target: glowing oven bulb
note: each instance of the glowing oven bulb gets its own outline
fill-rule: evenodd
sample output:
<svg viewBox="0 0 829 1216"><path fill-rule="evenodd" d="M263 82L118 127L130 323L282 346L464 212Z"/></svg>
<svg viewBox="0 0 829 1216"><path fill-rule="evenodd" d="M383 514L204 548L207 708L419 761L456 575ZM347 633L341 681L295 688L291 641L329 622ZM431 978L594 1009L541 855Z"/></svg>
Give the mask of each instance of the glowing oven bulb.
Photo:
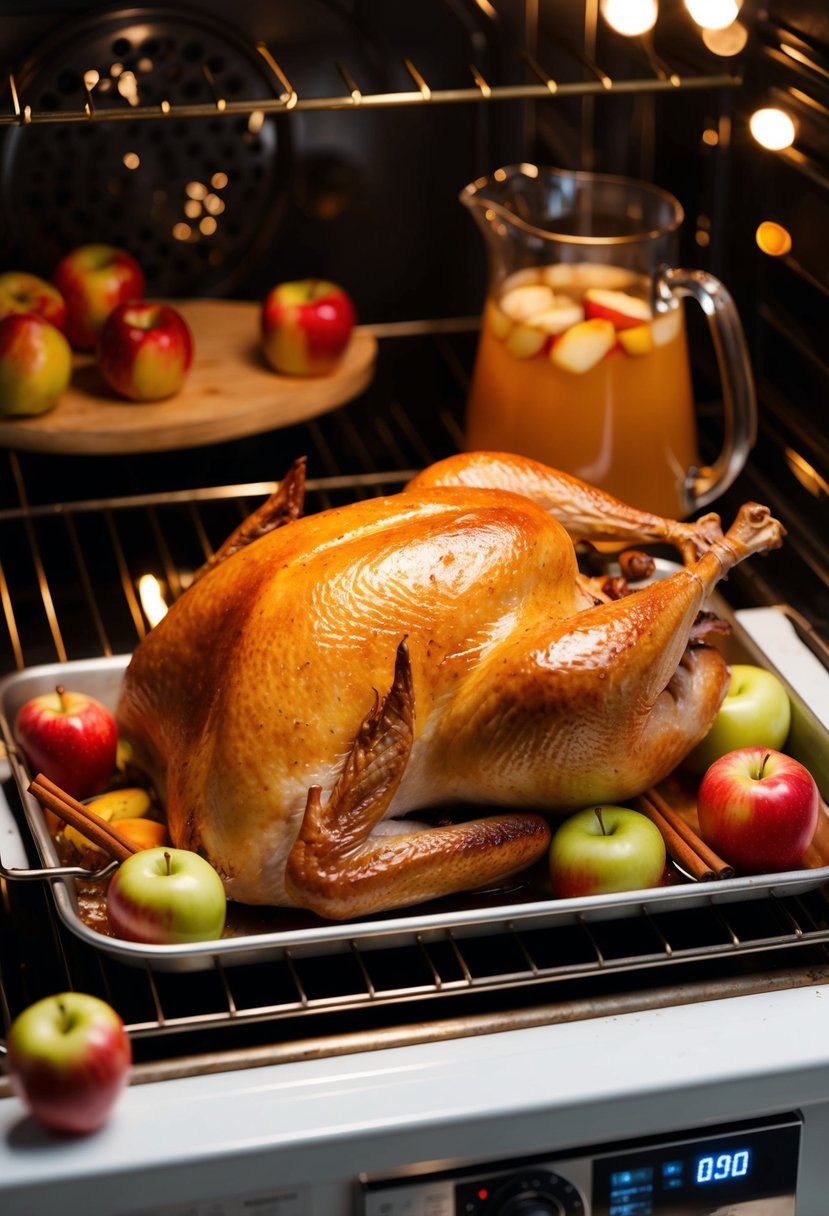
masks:
<svg viewBox="0 0 829 1216"><path fill-rule="evenodd" d="M602 0L601 9L604 19L610 27L620 34L630 37L641 35L653 28L658 14L658 0Z"/></svg>
<svg viewBox="0 0 829 1216"><path fill-rule="evenodd" d="M769 150L778 151L791 146L794 141L796 133L794 122L786 112L776 107L767 107L756 111L752 114L749 124L752 135L757 142Z"/></svg>
<svg viewBox="0 0 829 1216"><path fill-rule="evenodd" d="M740 11L741 1L735 0L685 0L685 5L693 20L702 28L712 30L719 30L727 28L735 21Z"/></svg>

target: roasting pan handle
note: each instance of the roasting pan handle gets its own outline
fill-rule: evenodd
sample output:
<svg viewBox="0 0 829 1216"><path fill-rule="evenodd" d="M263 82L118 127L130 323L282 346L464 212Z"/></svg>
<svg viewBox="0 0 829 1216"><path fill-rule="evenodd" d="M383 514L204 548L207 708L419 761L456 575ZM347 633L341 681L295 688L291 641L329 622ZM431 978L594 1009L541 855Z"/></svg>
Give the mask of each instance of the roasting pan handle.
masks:
<svg viewBox="0 0 829 1216"><path fill-rule="evenodd" d="M68 878L80 878L85 881L92 882L101 881L113 874L119 863L114 860L103 869L91 871L79 866L63 866L32 868L6 867L0 856L0 879L11 881L42 881L47 879Z"/></svg>
<svg viewBox="0 0 829 1216"><path fill-rule="evenodd" d="M110 876L117 869L118 861L114 859L98 870L91 870L78 866L20 867L6 865L0 848L0 879L12 882L39 881L68 878L79 878L89 882L101 881ZM14 776L18 790L24 789L27 783L23 782L22 762L13 745L4 744L0 737L0 780L5 780L10 774ZM0 833L0 844L4 834Z"/></svg>
<svg viewBox="0 0 829 1216"><path fill-rule="evenodd" d="M724 434L722 450L710 466L689 469L685 483L686 502L690 512L706 506L727 490L741 471L756 440L757 416L755 387L745 336L733 298L725 286L714 276L704 271L663 267L657 276L655 284L655 308L657 313L671 307L675 297L690 297L698 303L706 315L718 365L724 406Z"/></svg>

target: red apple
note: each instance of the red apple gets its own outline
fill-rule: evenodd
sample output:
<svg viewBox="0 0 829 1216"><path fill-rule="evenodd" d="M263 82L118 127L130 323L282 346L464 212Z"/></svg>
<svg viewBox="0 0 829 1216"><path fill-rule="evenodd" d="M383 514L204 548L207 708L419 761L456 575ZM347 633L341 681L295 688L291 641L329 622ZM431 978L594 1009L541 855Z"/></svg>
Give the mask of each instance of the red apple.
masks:
<svg viewBox="0 0 829 1216"><path fill-rule="evenodd" d="M666 862L666 848L660 832L645 815L624 807L601 805L583 810L568 818L555 832L550 848L549 865L553 891L559 898L570 898L655 887L661 882Z"/></svg>
<svg viewBox="0 0 829 1216"><path fill-rule="evenodd" d="M12 314L25 313L37 315L50 322L61 330L65 329L67 312L65 301L60 293L53 285L37 276L21 271L8 271L0 275L0 319Z"/></svg>
<svg viewBox="0 0 829 1216"><path fill-rule="evenodd" d="M220 938L224 928L226 913L226 895L219 875L206 859L192 851L161 846L135 853L119 866L107 889L107 913L110 930L117 938L157 945L187 943Z"/></svg>
<svg viewBox="0 0 829 1216"><path fill-rule="evenodd" d="M36 696L25 703L18 712L15 722L15 735L33 773L41 772L66 792L79 800L100 793L111 779L115 766L117 742L117 727L113 715L103 704L85 693L68 691L59 685L55 691Z"/></svg>
<svg viewBox="0 0 829 1216"><path fill-rule="evenodd" d="M812 775L800 762L780 752L761 747L746 747L726 754L712 764L704 775L698 791L698 812L701 835L712 847L743 873L769 873L793 869L799 865L814 836L820 812L820 795Z"/></svg>
<svg viewBox="0 0 829 1216"><path fill-rule="evenodd" d="M72 371L72 352L62 332L49 322L34 314L10 314L0 321L0 413L11 416L29 416L43 414L53 407L70 382Z"/></svg>
<svg viewBox="0 0 829 1216"><path fill-rule="evenodd" d="M104 244L90 244L75 249L60 261L53 275L53 282L64 298L67 308L67 335L73 347L80 350L94 350L101 330L109 314L118 304L143 297L145 285L143 272L138 262L126 251Z"/></svg>
<svg viewBox="0 0 829 1216"><path fill-rule="evenodd" d="M131 1044L121 1019L112 1007L97 997L77 992L67 992L45 998L29 1006L12 1022L7 1039L9 1069L14 1090L39 1122L58 1133L83 1134L98 1130L106 1121L128 1079L132 1059Z"/></svg>
<svg viewBox="0 0 829 1216"><path fill-rule="evenodd" d="M342 288L328 281L310 279L279 284L268 293L262 305L261 324L264 352L268 361L276 371L286 375L309 376L328 374L335 368L348 346L355 322L355 311L350 298Z"/></svg>
<svg viewBox="0 0 829 1216"><path fill-rule="evenodd" d="M109 315L101 332L98 345L98 366L108 385L124 397L136 401L152 401L172 396L181 389L192 362L194 345L190 329L183 317L170 305L145 301L136 301L118 305Z"/></svg>

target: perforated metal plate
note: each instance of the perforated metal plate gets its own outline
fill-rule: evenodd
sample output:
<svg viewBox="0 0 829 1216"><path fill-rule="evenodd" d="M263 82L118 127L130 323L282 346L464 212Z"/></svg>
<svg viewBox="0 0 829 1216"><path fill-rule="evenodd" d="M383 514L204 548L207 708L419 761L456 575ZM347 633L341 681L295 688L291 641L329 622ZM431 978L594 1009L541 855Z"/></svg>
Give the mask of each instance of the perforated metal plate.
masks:
<svg viewBox="0 0 829 1216"><path fill-rule="evenodd" d="M8 262L48 276L61 255L79 244L101 240L130 250L144 265L149 295L172 296L227 294L261 254L278 226L287 178L287 139L283 120L257 113L231 116L221 110L221 100L255 100L273 95L274 82L254 45L243 42L233 29L204 14L164 6L97 15L61 25L59 35L37 47L16 77L22 105L56 113L81 110L91 100L92 116L88 121L22 126L7 131L2 150L2 197L4 238L12 244L4 253ZM160 107L158 119L130 121L107 119L107 114L122 113L137 102ZM214 112L205 118L177 119L176 104L208 103ZM162 103L169 103L169 115L162 116Z"/></svg>

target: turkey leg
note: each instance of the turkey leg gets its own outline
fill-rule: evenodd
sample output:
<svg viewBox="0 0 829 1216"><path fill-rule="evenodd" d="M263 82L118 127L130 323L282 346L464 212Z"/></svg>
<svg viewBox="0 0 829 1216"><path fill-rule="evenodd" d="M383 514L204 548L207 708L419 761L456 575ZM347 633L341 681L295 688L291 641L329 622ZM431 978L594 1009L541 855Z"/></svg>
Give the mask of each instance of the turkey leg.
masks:
<svg viewBox="0 0 829 1216"><path fill-rule="evenodd" d="M407 490L420 490L431 487L460 485L510 490L536 501L564 526L574 541L636 543L663 542L676 546L686 564L698 559L722 534L719 517L712 512L691 523L679 522L638 510L576 478L528 458L498 452L476 452L452 456L425 469L408 483Z"/></svg>
<svg viewBox="0 0 829 1216"><path fill-rule="evenodd" d="M564 810L599 801L617 801L641 792L667 775L679 763L709 727L728 685L728 670L720 653L709 647L686 649L698 612L713 587L740 560L781 543L782 528L765 507L747 503L731 528L698 562L625 597L554 622L538 622L494 648L459 691L441 721L440 734L447 755L446 767L455 774L455 795L467 799L486 797L492 802Z"/></svg>
<svg viewBox="0 0 829 1216"><path fill-rule="evenodd" d="M498 881L533 862L544 853L550 841L550 829L541 817L526 813L495 816L450 826L419 826L383 819L402 777L413 745L414 699L408 649L404 641L398 647L393 684L387 696L374 707L361 726L342 773L325 804L318 786L309 791L303 822L286 864L286 887L296 904L329 919L353 918L392 906L404 906Z"/></svg>

